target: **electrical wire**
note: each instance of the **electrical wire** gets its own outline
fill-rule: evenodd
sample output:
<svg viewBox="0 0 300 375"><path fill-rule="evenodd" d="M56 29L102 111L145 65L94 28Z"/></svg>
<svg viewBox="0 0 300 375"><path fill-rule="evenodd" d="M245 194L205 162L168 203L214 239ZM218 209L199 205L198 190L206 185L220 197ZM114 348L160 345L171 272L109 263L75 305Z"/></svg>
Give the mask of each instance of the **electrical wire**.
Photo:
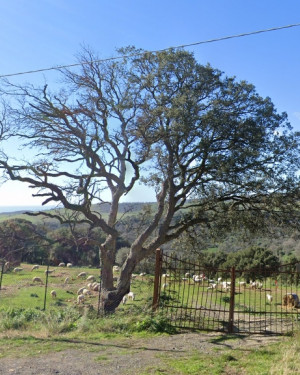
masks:
<svg viewBox="0 0 300 375"><path fill-rule="evenodd" d="M128 55L123 56L119 56L101 59L92 60L90 61L71 64L55 66L47 68L43 68L39 69L26 71L15 73L0 75L0 78L10 77L30 74L43 72L47 71L64 69L69 68L90 64L122 59L122 58L138 56L142 55L146 53L157 53L165 51L172 49L178 49L183 48L216 42L253 35L263 33L275 31L290 28L296 27L300 26L300 22L296 24L293 24L267 29L260 30L244 33L233 35L216 38L192 43L179 45L162 49L149 51L144 51L140 53L136 53Z"/></svg>

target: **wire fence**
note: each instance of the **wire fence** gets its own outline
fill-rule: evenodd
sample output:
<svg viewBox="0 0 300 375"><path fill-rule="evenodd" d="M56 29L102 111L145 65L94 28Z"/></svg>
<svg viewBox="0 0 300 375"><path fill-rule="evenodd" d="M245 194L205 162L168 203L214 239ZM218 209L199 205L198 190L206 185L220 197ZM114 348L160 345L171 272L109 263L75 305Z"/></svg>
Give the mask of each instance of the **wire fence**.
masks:
<svg viewBox="0 0 300 375"><path fill-rule="evenodd" d="M33 308L44 310L51 308L64 308L70 306L84 306L92 308L96 311L98 316L104 315L101 294L101 268L79 267L67 267L66 263L59 266L52 266L45 264L40 265L36 264L22 264L18 266L11 266L8 262L2 261L0 264L0 309L13 308ZM133 298L124 299L124 303L120 304L119 309L127 310L133 307L138 307L142 309L148 309L152 303L154 276L144 273L132 275L131 287L130 289L133 294ZM116 286L119 275L118 266L114 271L114 281ZM79 299L79 295L85 296Z"/></svg>

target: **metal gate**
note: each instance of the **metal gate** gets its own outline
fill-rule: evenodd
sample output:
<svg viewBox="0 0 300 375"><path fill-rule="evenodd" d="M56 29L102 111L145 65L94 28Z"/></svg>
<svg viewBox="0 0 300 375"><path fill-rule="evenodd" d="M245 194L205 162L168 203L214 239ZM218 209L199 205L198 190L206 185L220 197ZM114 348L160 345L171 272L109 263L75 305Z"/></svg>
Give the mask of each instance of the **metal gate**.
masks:
<svg viewBox="0 0 300 375"><path fill-rule="evenodd" d="M156 264L156 271L153 300L153 309L163 312L173 326L186 329L211 330L215 331L247 333L263 333L284 334L291 332L300 327L300 305L299 301L300 291L300 264L290 264L282 266L275 270L263 268L240 270L234 268L228 269L214 269L164 254L157 249Z"/></svg>

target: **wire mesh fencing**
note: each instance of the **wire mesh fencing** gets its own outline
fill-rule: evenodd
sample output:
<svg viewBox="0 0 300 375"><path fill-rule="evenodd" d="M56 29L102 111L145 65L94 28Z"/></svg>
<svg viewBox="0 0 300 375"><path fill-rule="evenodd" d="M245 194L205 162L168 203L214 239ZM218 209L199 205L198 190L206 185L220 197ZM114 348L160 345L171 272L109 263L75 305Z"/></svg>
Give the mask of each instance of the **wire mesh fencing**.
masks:
<svg viewBox="0 0 300 375"><path fill-rule="evenodd" d="M101 294L101 269L89 267L69 267L61 262L61 266L51 266L43 264L23 264L16 266L9 265L8 262L2 261L0 264L0 308L35 308L43 310L51 308L65 308L71 306L75 306L79 307L83 306L92 308L96 311L99 317L104 315ZM118 308L126 311L132 308L137 308L141 310L147 310L151 308L153 293L154 276L143 272L138 274L133 274L130 289L131 293L130 298L125 298ZM116 286L120 275L120 271L118 267L114 267L114 285Z"/></svg>

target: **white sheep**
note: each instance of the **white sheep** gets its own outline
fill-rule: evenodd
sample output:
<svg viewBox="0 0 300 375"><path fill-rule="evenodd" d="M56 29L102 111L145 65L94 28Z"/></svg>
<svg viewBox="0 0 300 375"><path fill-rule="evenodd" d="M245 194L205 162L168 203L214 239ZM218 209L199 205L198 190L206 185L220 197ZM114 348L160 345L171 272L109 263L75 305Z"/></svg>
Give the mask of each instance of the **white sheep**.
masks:
<svg viewBox="0 0 300 375"><path fill-rule="evenodd" d="M244 281L240 281L239 284L239 286L246 287L246 282Z"/></svg>
<svg viewBox="0 0 300 375"><path fill-rule="evenodd" d="M50 294L52 298L56 298L57 294L55 290L52 290L50 293Z"/></svg>
<svg viewBox="0 0 300 375"><path fill-rule="evenodd" d="M250 285L252 289L257 289L255 288L260 289L264 286L263 285L261 282L257 281L254 281L250 282Z"/></svg>
<svg viewBox="0 0 300 375"><path fill-rule="evenodd" d="M188 271L186 274L185 272L185 277L188 278L192 277L191 276L191 275Z"/></svg>
<svg viewBox="0 0 300 375"><path fill-rule="evenodd" d="M63 262L62 262L58 264L58 267L65 267L65 263Z"/></svg>
<svg viewBox="0 0 300 375"><path fill-rule="evenodd" d="M54 269L52 270L48 269L50 270L45 270L45 274L50 274L54 272L56 270Z"/></svg>
<svg viewBox="0 0 300 375"><path fill-rule="evenodd" d="M19 267L17 267L13 269L13 273L14 271L15 273L23 271L23 268Z"/></svg>
<svg viewBox="0 0 300 375"><path fill-rule="evenodd" d="M80 304L84 302L85 296L82 294L81 294L77 296L77 303Z"/></svg>
<svg viewBox="0 0 300 375"><path fill-rule="evenodd" d="M6 263L5 261L4 268L4 272L6 272L10 267L10 263L8 260Z"/></svg>
<svg viewBox="0 0 300 375"><path fill-rule="evenodd" d="M64 284L68 284L70 280L69 276L68 278L67 276L64 281Z"/></svg>
<svg viewBox="0 0 300 375"><path fill-rule="evenodd" d="M165 291L168 286L168 284L167 283L163 283L162 286L162 290Z"/></svg>
<svg viewBox="0 0 300 375"><path fill-rule="evenodd" d="M91 275L87 277L87 281L95 281L95 276Z"/></svg>
<svg viewBox="0 0 300 375"><path fill-rule="evenodd" d="M269 303L271 304L273 300L273 296L271 294L267 294L266 296Z"/></svg>
<svg viewBox="0 0 300 375"><path fill-rule="evenodd" d="M142 277L147 275L146 274L145 272L144 272L142 272L138 275Z"/></svg>
<svg viewBox="0 0 300 375"><path fill-rule="evenodd" d="M217 288L217 284L215 283L211 283L209 287L208 286L207 290L213 289L216 289Z"/></svg>
<svg viewBox="0 0 300 375"><path fill-rule="evenodd" d="M94 285L92 289L94 290L92 291L99 291L100 289L100 283L96 283L96 285Z"/></svg>
<svg viewBox="0 0 300 375"><path fill-rule="evenodd" d="M33 277L32 281L35 282L41 282L39 283L43 284L43 282L41 278L39 277Z"/></svg>
<svg viewBox="0 0 300 375"><path fill-rule="evenodd" d="M73 264L71 263L67 263L66 267L67 266L69 268L73 267Z"/></svg>
<svg viewBox="0 0 300 375"><path fill-rule="evenodd" d="M128 300L131 299L133 301L135 298L135 296L133 292L130 292L126 295L128 296Z"/></svg>
<svg viewBox="0 0 300 375"><path fill-rule="evenodd" d="M228 292L230 288L231 284L231 282L223 281L222 284L222 288L226 291L224 292Z"/></svg>
<svg viewBox="0 0 300 375"><path fill-rule="evenodd" d="M90 290L89 290L85 288L82 290L82 294L85 295L91 295L91 294Z"/></svg>
<svg viewBox="0 0 300 375"><path fill-rule="evenodd" d="M222 277L219 277L217 280L218 284L219 283L222 281Z"/></svg>
<svg viewBox="0 0 300 375"><path fill-rule="evenodd" d="M31 269L31 271L38 269L39 269L39 265L33 265Z"/></svg>
<svg viewBox="0 0 300 375"><path fill-rule="evenodd" d="M194 283L202 283L203 279L204 278L200 275L193 275L192 280L193 278Z"/></svg>
<svg viewBox="0 0 300 375"><path fill-rule="evenodd" d="M78 295L82 294L82 293L85 288L86 287L81 287L83 288L78 289L77 293Z"/></svg>
<svg viewBox="0 0 300 375"><path fill-rule="evenodd" d="M123 304L126 304L127 300L127 295L124 295L122 301Z"/></svg>

